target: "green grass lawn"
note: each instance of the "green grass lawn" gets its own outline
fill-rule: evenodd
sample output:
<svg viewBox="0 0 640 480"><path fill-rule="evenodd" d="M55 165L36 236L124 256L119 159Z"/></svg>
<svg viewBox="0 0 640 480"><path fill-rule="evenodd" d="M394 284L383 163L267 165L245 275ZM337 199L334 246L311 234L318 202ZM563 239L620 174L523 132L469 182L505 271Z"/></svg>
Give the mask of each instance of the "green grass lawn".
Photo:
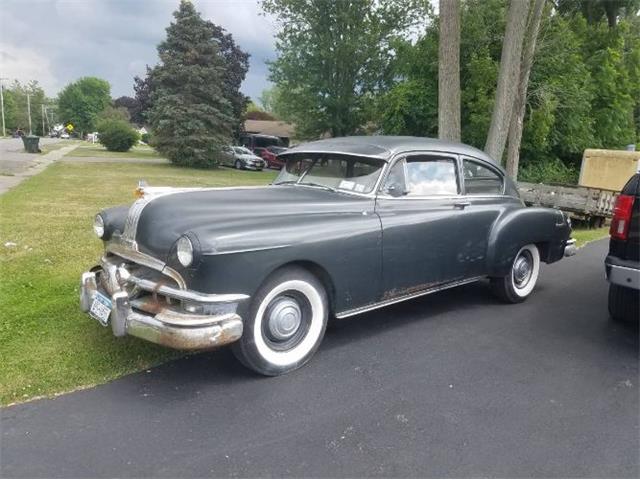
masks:
<svg viewBox="0 0 640 480"><path fill-rule="evenodd" d="M608 236L609 232L609 227L604 227L602 228L596 228L592 229L580 228L573 230L572 237L576 239L576 243L579 248L590 242L604 238Z"/></svg>
<svg viewBox="0 0 640 480"><path fill-rule="evenodd" d="M93 144L91 143L85 142L66 156L75 157L96 157L119 158L132 158L139 159L162 158L162 156L152 148L144 145L140 145L132 148L126 152L111 152L98 143Z"/></svg>
<svg viewBox="0 0 640 480"><path fill-rule="evenodd" d="M42 173L31 178L0 197L0 405L104 382L130 372L139 370L179 355L179 353L133 338L114 338L109 330L98 325L78 310L79 275L98 261L103 245L95 238L91 227L94 214L105 207L132 202L137 179L144 179L152 186L222 186L266 184L274 178L276 172L244 172L226 169L207 171L179 168L167 165L80 163L55 163ZM16 246L4 246L11 241Z"/></svg>

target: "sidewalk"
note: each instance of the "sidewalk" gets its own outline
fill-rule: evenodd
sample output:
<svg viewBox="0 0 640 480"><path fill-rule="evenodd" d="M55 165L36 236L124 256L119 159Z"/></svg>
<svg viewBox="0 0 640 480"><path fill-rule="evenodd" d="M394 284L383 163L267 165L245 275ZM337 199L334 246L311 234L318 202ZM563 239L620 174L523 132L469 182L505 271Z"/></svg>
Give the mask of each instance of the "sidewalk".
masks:
<svg viewBox="0 0 640 480"><path fill-rule="evenodd" d="M0 195L6 192L19 184L24 180L43 171L50 164L60 159L68 153L77 148L78 144L72 144L50 152L44 155L36 154L28 154L20 152L16 152L2 151L0 159Z"/></svg>

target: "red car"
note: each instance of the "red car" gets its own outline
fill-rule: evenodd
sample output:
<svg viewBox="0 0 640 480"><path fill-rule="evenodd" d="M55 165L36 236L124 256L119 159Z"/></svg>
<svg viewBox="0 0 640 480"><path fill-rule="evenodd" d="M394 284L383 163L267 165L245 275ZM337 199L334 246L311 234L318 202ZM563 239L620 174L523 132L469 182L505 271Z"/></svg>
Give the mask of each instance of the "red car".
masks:
<svg viewBox="0 0 640 480"><path fill-rule="evenodd" d="M287 150L286 148L277 146L270 146L265 148L260 152L260 156L267 162L267 168L281 169L284 165L284 162L277 156Z"/></svg>

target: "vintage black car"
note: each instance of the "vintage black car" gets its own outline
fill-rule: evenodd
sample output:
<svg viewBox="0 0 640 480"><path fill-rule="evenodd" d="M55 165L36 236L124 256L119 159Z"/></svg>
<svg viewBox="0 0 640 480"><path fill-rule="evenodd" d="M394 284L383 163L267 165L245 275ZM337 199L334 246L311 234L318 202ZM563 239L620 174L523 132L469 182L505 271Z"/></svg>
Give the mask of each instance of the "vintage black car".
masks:
<svg viewBox="0 0 640 480"><path fill-rule="evenodd" d="M95 217L94 231L104 242L105 252L99 264L82 275L81 307L119 336L127 334L178 349L202 349L233 343L234 352L243 364L265 375L279 375L306 363L321 343L329 316L346 317L488 277L493 291L505 302L520 303L530 295L538 278L541 262L551 263L575 252L569 219L558 210L525 207L514 184L486 153L465 145L425 138L380 136L336 138L299 145L283 154L286 164L272 185L261 187L180 189L141 187L141 197L131 205L106 209Z"/></svg>

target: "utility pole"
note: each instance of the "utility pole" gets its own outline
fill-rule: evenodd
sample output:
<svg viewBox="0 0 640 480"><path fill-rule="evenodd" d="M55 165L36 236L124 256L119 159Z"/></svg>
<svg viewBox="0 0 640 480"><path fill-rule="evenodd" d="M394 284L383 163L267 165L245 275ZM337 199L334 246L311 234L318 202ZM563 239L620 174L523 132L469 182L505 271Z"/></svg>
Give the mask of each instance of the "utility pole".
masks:
<svg viewBox="0 0 640 480"><path fill-rule="evenodd" d="M45 134L45 107L43 103L41 106L42 128L42 135L44 138Z"/></svg>
<svg viewBox="0 0 640 480"><path fill-rule="evenodd" d="M32 135L32 123L31 119L30 100L30 95L31 94L27 93L27 99L28 115L29 135Z"/></svg>
<svg viewBox="0 0 640 480"><path fill-rule="evenodd" d="M2 123L2 136L4 137L6 136L5 123L4 107L3 94L3 88L2 81L6 78L4 77L0 77L0 104Z"/></svg>

